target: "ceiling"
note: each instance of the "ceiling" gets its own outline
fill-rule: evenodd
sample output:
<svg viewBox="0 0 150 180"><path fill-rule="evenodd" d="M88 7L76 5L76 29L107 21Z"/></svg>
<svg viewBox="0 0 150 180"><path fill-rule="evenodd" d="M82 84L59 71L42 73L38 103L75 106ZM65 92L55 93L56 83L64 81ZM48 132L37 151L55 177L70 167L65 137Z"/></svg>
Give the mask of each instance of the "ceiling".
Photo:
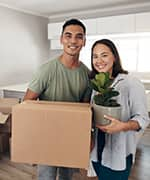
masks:
<svg viewBox="0 0 150 180"><path fill-rule="evenodd" d="M49 18L49 19L58 21L61 19L68 17L77 17L86 18L100 16L104 16L122 14L139 12L150 11L150 0L73 0L75 1L67 0L58 0L60 1L54 0L0 0L0 6L3 6L11 8L17 10Z"/></svg>

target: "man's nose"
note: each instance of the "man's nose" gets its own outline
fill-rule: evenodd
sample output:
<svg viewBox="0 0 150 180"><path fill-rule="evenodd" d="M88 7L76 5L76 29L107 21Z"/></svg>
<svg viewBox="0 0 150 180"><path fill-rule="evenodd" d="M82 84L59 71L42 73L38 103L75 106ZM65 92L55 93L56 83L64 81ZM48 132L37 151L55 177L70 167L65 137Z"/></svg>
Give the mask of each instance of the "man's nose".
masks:
<svg viewBox="0 0 150 180"><path fill-rule="evenodd" d="M72 43L75 43L76 41L76 37L72 37L71 40Z"/></svg>

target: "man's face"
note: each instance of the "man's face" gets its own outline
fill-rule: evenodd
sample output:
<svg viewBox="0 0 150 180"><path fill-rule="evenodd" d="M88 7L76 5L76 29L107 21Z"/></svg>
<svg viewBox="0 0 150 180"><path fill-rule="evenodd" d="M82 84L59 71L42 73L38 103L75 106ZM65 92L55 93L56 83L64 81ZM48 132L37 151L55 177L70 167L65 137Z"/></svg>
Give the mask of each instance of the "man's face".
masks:
<svg viewBox="0 0 150 180"><path fill-rule="evenodd" d="M65 28L60 40L62 45L63 45L64 53L68 54L66 55L74 56L78 56L80 52L80 51L85 44L85 35L83 30L81 26L77 25L70 25Z"/></svg>

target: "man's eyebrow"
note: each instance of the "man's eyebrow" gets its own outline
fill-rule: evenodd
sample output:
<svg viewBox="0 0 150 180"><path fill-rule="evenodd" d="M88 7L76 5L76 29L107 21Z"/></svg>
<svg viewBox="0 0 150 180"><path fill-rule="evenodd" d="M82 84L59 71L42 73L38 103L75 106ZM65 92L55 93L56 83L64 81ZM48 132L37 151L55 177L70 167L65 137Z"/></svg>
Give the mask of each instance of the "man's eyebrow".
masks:
<svg viewBox="0 0 150 180"><path fill-rule="evenodd" d="M68 32L63 33L66 35L69 34L70 35L72 33Z"/></svg>
<svg viewBox="0 0 150 180"><path fill-rule="evenodd" d="M77 33L77 35L84 36L84 34L82 33Z"/></svg>
<svg viewBox="0 0 150 180"><path fill-rule="evenodd" d="M76 35L84 36L84 34L82 33L77 33ZM73 34L70 32L66 32L63 34Z"/></svg>

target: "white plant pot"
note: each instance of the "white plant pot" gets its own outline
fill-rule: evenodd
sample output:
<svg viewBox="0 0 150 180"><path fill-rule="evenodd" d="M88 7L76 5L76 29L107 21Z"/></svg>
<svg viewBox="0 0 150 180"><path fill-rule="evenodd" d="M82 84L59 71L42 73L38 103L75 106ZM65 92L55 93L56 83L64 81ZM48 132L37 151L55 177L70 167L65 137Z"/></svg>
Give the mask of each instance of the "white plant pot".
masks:
<svg viewBox="0 0 150 180"><path fill-rule="evenodd" d="M92 107L93 107L94 114L94 118L95 124L100 125L106 125L111 123L111 121L104 118L104 115L109 115L117 119L120 119L121 117L121 106L117 107L109 107L98 105L97 105L93 103Z"/></svg>

